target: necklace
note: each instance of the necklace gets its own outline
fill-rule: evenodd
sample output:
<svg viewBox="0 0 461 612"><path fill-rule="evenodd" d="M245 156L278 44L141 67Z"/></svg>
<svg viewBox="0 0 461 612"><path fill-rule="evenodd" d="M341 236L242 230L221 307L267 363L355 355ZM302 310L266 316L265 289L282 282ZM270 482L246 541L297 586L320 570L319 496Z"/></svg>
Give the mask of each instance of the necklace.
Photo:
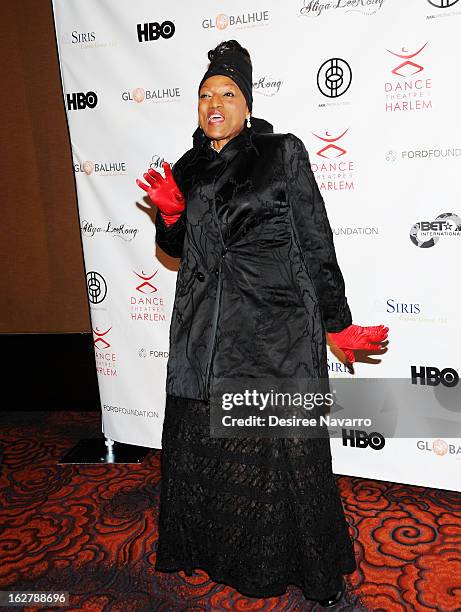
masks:
<svg viewBox="0 0 461 612"><path fill-rule="evenodd" d="M213 145L213 142L214 141L210 140L210 146L215 152L219 153L219 149L218 151Z"/></svg>

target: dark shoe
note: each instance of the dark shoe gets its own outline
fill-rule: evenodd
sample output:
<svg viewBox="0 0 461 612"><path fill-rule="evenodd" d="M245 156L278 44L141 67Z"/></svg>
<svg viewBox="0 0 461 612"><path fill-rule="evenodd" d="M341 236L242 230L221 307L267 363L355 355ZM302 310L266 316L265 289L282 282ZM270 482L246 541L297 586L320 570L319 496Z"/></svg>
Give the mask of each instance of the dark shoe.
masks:
<svg viewBox="0 0 461 612"><path fill-rule="evenodd" d="M342 585L340 591L337 592L337 594L327 598L321 600L317 600L320 605L326 608L331 607L338 603L341 599L345 592L346 588L346 584L343 578L342 580Z"/></svg>

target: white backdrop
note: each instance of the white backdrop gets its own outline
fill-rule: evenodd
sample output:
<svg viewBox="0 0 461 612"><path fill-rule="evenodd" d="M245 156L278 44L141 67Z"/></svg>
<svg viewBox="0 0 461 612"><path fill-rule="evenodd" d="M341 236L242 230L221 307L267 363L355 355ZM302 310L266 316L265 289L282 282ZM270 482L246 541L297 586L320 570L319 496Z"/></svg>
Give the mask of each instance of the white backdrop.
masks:
<svg viewBox="0 0 461 612"><path fill-rule="evenodd" d="M460 81L457 77L460 52L461 0L300 0L281 3L274 0L181 2L177 0L155 5L147 0L53 0L64 97L70 130L101 398L104 434L118 441L160 448L169 327L178 261L156 252L152 214L135 182L149 166L158 168L164 159L172 163L190 147L197 122L197 86L207 66L207 51L223 40L235 38L251 52L254 78L254 115L271 121L276 132L291 132L302 138L309 152L313 169L325 200L354 322L361 325L386 324L390 329L390 348L377 364L357 363L355 378L408 378L411 366L459 369L459 351L455 341L460 331L458 266L461 241L460 167L461 163ZM460 490L461 439L440 439L434 430L434 437L387 439L382 449L352 447L332 438L334 470L339 473ZM442 213L452 213L428 229L442 231L433 241L416 223L433 222ZM333 354L329 354L330 376L351 378ZM439 406L440 416L459 417L459 412Z"/></svg>

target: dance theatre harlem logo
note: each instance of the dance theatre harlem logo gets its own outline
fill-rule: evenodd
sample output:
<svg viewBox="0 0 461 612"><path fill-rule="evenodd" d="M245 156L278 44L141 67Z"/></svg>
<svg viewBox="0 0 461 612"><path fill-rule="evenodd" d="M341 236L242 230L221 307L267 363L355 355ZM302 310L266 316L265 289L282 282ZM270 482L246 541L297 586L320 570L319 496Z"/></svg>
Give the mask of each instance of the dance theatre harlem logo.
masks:
<svg viewBox="0 0 461 612"><path fill-rule="evenodd" d="M158 287L152 282L158 271L157 270L151 274L146 274L143 270L139 273L133 270L136 280L135 291L130 295L131 317L132 321L150 321L157 322L166 320L165 307L165 301L163 295L158 294Z"/></svg>
<svg viewBox="0 0 461 612"><path fill-rule="evenodd" d="M349 157L345 136L349 130L349 128L343 131L333 132L327 130L323 133L311 133L320 141L317 145L321 147L316 151L316 158L311 161L311 167L313 171L320 190L327 191L349 191L354 190L354 161Z"/></svg>
<svg viewBox="0 0 461 612"><path fill-rule="evenodd" d="M413 111L433 109L431 96L432 84L432 80L426 72L423 62L423 50L427 47L428 41L423 46L416 50L412 50L402 47L401 51L394 51L390 49L385 49L394 57L399 59L390 71L393 77L384 84L385 98L385 108L386 112Z"/></svg>
<svg viewBox="0 0 461 612"><path fill-rule="evenodd" d="M93 330L93 336L95 351L96 369L98 374L102 376L113 377L117 377L117 358L114 349L112 348L109 333L112 329L112 326L108 327L106 326L102 327L96 326Z"/></svg>

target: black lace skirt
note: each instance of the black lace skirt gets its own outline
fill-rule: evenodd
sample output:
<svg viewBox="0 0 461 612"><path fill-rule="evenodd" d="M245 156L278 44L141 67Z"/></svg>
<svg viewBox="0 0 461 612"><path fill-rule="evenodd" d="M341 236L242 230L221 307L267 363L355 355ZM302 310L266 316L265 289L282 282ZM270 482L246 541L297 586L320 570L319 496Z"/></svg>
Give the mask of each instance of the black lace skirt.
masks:
<svg viewBox="0 0 461 612"><path fill-rule="evenodd" d="M189 577L195 568L204 569L213 581L229 585L244 595L252 597L270 597L282 595L289 584L299 586L307 599L320 599L335 593L341 587L341 576L356 569L355 555L333 471L329 439L234 439L211 438L209 431L209 409L206 402L167 395L162 438L161 468L162 472L158 547L155 567L157 571L168 572L183 570Z"/></svg>

